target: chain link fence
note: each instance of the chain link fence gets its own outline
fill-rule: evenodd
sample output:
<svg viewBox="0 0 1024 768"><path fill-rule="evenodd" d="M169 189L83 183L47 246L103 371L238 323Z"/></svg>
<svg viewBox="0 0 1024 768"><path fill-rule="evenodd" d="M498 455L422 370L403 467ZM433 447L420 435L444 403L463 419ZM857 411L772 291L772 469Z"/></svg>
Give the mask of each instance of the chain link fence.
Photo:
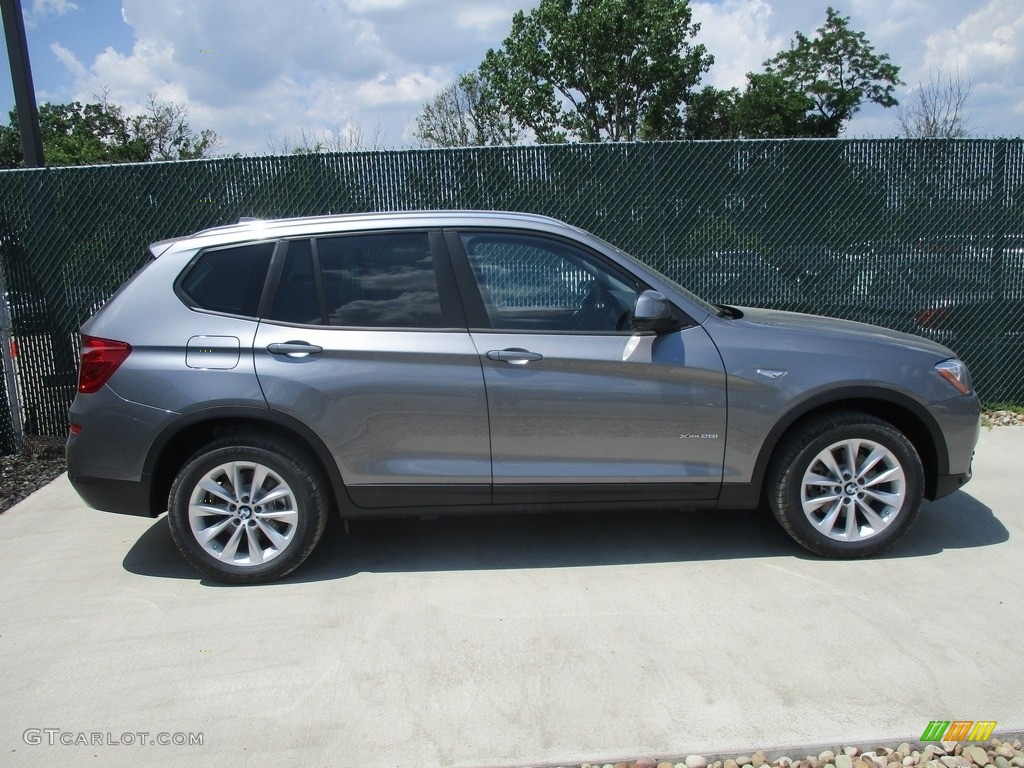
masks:
<svg viewBox="0 0 1024 768"><path fill-rule="evenodd" d="M0 318L9 320L3 393L10 407L0 407L0 449L11 450L20 432L62 436L75 387L78 325L145 261L147 244L249 216L274 217L382 210L461 208L529 211L558 217L609 240L714 302L768 306L853 319L916 333L952 346L970 365L979 394L987 403L1024 401L1024 141L1018 140L805 140L645 143L369 152L10 171L0 172L0 263L4 285Z"/></svg>

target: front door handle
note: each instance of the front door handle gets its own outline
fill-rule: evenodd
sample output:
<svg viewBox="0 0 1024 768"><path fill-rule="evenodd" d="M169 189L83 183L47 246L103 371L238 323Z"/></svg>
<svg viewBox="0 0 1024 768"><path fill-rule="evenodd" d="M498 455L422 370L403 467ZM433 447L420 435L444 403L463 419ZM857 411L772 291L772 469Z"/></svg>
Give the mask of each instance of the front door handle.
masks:
<svg viewBox="0 0 1024 768"><path fill-rule="evenodd" d="M318 354L324 351L322 347L301 341L289 341L282 343L271 343L267 348L268 352L275 355L283 355L292 358L303 358L313 354Z"/></svg>
<svg viewBox="0 0 1024 768"><path fill-rule="evenodd" d="M514 365L522 366L532 362L539 361L544 358L541 354L518 348L511 348L503 350L493 350L486 353L487 358L491 360L504 362Z"/></svg>

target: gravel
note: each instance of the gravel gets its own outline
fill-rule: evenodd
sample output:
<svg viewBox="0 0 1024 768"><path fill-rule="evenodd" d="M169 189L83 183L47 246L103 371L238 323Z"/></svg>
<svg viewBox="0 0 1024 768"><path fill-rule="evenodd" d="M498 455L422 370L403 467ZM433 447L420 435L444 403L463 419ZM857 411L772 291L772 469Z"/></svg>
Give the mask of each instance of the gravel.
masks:
<svg viewBox="0 0 1024 768"><path fill-rule="evenodd" d="M985 411L982 416L982 425L986 427L1001 426L1020 426L1024 425L1024 413L1007 410L995 410L991 411Z"/></svg>
<svg viewBox="0 0 1024 768"><path fill-rule="evenodd" d="M25 437L20 451L14 454L0 457L0 514L48 483L66 471L66 463L64 451L65 440L61 438L43 437Z"/></svg>
<svg viewBox="0 0 1024 768"><path fill-rule="evenodd" d="M24 437L22 450L14 455L0 457L0 514L66 471L63 438L41 437ZM1015 425L1024 427L1024 413L1007 410L996 410L983 412L982 425L987 427Z"/></svg>
<svg viewBox="0 0 1024 768"><path fill-rule="evenodd" d="M593 762L562 764L560 768L660 768L773 768L1024 768L1024 746L1019 739L1007 740L994 738L987 742L975 742L903 743L891 746L880 746L863 750L854 746L842 746L801 757L796 749L793 757L760 750L743 755L731 756L707 756L690 754L684 758L662 759L647 757L615 762Z"/></svg>

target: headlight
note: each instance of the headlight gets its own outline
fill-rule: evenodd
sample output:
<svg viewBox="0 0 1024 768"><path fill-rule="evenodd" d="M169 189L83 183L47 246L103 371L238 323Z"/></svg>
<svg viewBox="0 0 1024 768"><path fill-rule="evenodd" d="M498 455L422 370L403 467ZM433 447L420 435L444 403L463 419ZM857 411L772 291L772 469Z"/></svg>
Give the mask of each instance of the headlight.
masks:
<svg viewBox="0 0 1024 768"><path fill-rule="evenodd" d="M971 390L971 383L969 373L966 366L961 360L951 359L936 364L935 369L939 375L945 379L963 395L969 394Z"/></svg>

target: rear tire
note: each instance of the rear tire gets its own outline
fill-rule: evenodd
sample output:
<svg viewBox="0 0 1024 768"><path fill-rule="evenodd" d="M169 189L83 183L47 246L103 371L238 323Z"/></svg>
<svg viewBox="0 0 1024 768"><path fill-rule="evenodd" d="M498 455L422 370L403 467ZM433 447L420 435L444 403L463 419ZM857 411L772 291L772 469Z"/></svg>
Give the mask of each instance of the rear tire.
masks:
<svg viewBox="0 0 1024 768"><path fill-rule="evenodd" d="M899 430L882 420L860 412L836 412L814 418L799 426L780 443L769 469L767 480L768 496L772 510L782 527L806 549L825 557L852 558L873 555L891 546L908 531L919 512L923 494L924 478L922 463L913 445Z"/></svg>
<svg viewBox="0 0 1024 768"><path fill-rule="evenodd" d="M168 515L172 536L185 558L203 574L219 582L242 584L265 583L282 577L298 567L310 554L324 531L328 508L319 471L305 455L290 443L270 435L235 435L215 441L192 456L179 471L169 494Z"/></svg>

